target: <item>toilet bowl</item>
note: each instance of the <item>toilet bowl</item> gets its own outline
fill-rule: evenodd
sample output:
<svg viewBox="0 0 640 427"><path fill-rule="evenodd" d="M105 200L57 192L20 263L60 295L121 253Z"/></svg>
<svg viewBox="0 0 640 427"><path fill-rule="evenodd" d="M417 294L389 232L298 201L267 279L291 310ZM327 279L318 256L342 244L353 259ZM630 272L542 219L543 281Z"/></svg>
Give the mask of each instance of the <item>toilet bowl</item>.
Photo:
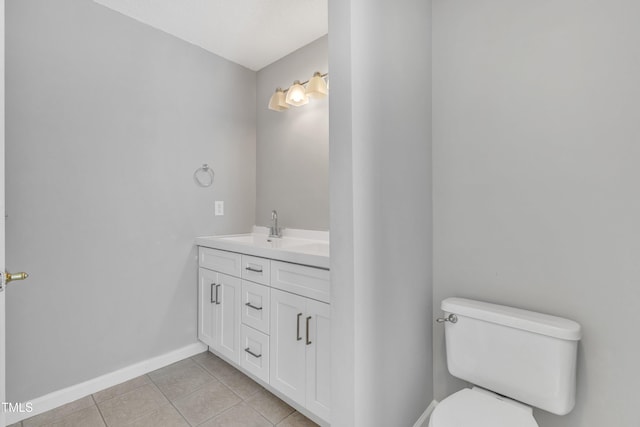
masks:
<svg viewBox="0 0 640 427"><path fill-rule="evenodd" d="M539 427L532 414L532 408L520 403L477 387L471 389L466 388L455 393L440 402L431 415L428 427L435 427Z"/></svg>

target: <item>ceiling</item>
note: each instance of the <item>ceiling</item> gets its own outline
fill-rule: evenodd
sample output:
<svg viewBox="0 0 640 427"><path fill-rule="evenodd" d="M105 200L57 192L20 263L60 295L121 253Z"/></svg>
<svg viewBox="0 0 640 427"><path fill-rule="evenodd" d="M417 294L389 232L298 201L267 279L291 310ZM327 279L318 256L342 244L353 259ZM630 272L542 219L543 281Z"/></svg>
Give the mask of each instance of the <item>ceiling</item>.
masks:
<svg viewBox="0 0 640 427"><path fill-rule="evenodd" d="M93 0L96 2L137 20L201 47L211 52L256 71L326 34L328 30L328 0Z"/></svg>

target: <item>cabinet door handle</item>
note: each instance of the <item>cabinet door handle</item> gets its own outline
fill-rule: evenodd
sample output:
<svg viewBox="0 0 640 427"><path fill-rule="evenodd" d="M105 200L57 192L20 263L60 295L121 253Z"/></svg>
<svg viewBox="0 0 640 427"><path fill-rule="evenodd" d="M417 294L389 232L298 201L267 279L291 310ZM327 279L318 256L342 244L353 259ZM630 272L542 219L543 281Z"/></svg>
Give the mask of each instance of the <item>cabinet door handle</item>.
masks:
<svg viewBox="0 0 640 427"><path fill-rule="evenodd" d="M309 340L309 334L310 320L312 317L310 316L306 318L306 345L309 345L313 343Z"/></svg>
<svg viewBox="0 0 640 427"><path fill-rule="evenodd" d="M302 339L302 337L300 335L300 318L303 314L304 313L299 313L297 316L297 329L296 327L297 333L297 341L303 340Z"/></svg>
<svg viewBox="0 0 640 427"><path fill-rule="evenodd" d="M262 268L258 269L247 266L246 268L245 266L245 270L257 273L261 273L263 272Z"/></svg>
<svg viewBox="0 0 640 427"><path fill-rule="evenodd" d="M217 283L215 290L215 296L216 298L215 303L219 305L220 304L218 291L220 286L222 285L218 284Z"/></svg>
<svg viewBox="0 0 640 427"><path fill-rule="evenodd" d="M250 347L248 347L244 349L247 353L256 358L261 358L262 354L256 354L250 350Z"/></svg>
<svg viewBox="0 0 640 427"><path fill-rule="evenodd" d="M244 304L246 305L244 306L247 306L255 310L261 310L264 308L262 307L257 307L253 305L249 302L248 302Z"/></svg>
<svg viewBox="0 0 640 427"><path fill-rule="evenodd" d="M214 297L214 286L216 286L215 283L211 283L210 301L211 303L215 303L216 302L213 297Z"/></svg>

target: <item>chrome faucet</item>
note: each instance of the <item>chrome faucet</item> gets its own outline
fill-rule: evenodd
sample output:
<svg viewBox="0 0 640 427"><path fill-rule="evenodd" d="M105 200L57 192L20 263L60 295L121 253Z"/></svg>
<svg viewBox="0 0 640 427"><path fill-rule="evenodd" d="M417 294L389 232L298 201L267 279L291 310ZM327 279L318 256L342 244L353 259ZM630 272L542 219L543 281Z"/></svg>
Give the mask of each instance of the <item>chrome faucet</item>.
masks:
<svg viewBox="0 0 640 427"><path fill-rule="evenodd" d="M274 210L271 213L271 218L272 224L270 228L269 237L272 238L278 238L282 237L282 233L280 228L278 226L278 217L277 212L278 211Z"/></svg>

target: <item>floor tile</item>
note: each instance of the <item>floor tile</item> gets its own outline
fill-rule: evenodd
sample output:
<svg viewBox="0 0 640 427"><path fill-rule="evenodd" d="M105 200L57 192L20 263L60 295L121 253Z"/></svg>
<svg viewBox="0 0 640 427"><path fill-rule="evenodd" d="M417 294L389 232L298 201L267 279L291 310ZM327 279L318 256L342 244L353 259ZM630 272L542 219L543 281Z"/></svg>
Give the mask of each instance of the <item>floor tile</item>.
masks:
<svg viewBox="0 0 640 427"><path fill-rule="evenodd" d="M186 421L172 405L168 404L155 411L138 419L126 426L128 427L189 427L189 425Z"/></svg>
<svg viewBox="0 0 640 427"><path fill-rule="evenodd" d="M187 358L151 372L146 375L153 381L157 378L164 376L169 374L189 367L194 365L194 361L189 358Z"/></svg>
<svg viewBox="0 0 640 427"><path fill-rule="evenodd" d="M252 408L250 406L243 402L229 409L221 414L199 426L200 427L271 427L274 425Z"/></svg>
<svg viewBox="0 0 640 427"><path fill-rule="evenodd" d="M150 383L149 378L145 375L138 377L133 379L109 388L93 394L93 396L96 402L99 403L103 401L108 400L118 395L123 394L145 385Z"/></svg>
<svg viewBox="0 0 640 427"><path fill-rule="evenodd" d="M243 373L237 370L236 371L227 375L221 377L220 381L228 387L235 393L243 399L246 399L264 388Z"/></svg>
<svg viewBox="0 0 640 427"><path fill-rule="evenodd" d="M22 427L22 423L21 422L17 422L19 423L12 424L6 427Z"/></svg>
<svg viewBox="0 0 640 427"><path fill-rule="evenodd" d="M15 427L185 427L191 426L206 427L316 427L318 426L240 371L210 352L205 352L101 391L89 396L10 426Z"/></svg>
<svg viewBox="0 0 640 427"><path fill-rule="evenodd" d="M316 423L310 420L300 413L296 411L292 414L276 425L279 427L320 427Z"/></svg>
<svg viewBox="0 0 640 427"><path fill-rule="evenodd" d="M169 402L167 400L155 385L148 384L131 391L117 396L113 398L99 403L98 406L108 426L113 427L126 425L127 423L156 411Z"/></svg>
<svg viewBox="0 0 640 427"><path fill-rule="evenodd" d="M91 396L87 396L54 409L35 416L25 420L23 420L23 427L37 427L50 424L63 418L66 416L78 411L96 405Z"/></svg>
<svg viewBox="0 0 640 427"><path fill-rule="evenodd" d="M294 409L274 395L265 390L261 390L246 400L246 402L265 417L271 422L276 424L294 412Z"/></svg>
<svg viewBox="0 0 640 427"><path fill-rule="evenodd" d="M209 357L214 356L212 352L207 350L207 351L202 352L195 355L190 358L196 362Z"/></svg>
<svg viewBox="0 0 640 427"><path fill-rule="evenodd" d="M207 383L216 379L199 365L190 359L186 360L155 371L149 374L150 378L165 395L169 399L173 401L186 395L198 389Z"/></svg>
<svg viewBox="0 0 640 427"><path fill-rule="evenodd" d="M105 425L96 405L89 407L73 413L47 426L54 427L104 427Z"/></svg>
<svg viewBox="0 0 640 427"><path fill-rule="evenodd" d="M239 403L241 399L227 387L219 381L216 380L207 384L198 390L191 394L175 401L174 405L191 425L197 425L221 413L227 409Z"/></svg>
<svg viewBox="0 0 640 427"><path fill-rule="evenodd" d="M239 371L231 365L220 358L209 352L205 352L193 357L192 359L207 370L209 372L219 379L233 374Z"/></svg>

